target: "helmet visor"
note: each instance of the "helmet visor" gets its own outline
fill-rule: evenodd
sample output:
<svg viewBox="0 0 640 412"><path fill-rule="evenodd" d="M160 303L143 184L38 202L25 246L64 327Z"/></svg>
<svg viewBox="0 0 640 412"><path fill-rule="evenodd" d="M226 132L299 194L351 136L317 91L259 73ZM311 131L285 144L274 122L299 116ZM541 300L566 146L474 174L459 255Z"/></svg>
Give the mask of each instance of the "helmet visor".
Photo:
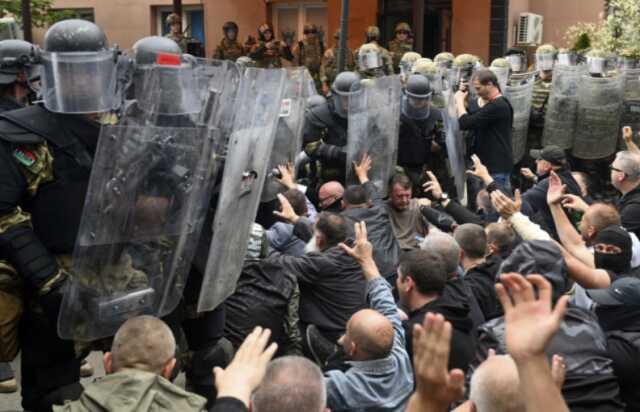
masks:
<svg viewBox="0 0 640 412"><path fill-rule="evenodd" d="M42 84L41 91L45 106L50 111L61 113L92 113L109 111L116 108L119 102L117 85L116 61L113 50L94 52L42 52Z"/></svg>
<svg viewBox="0 0 640 412"><path fill-rule="evenodd" d="M548 54L542 54L536 55L536 67L538 71L552 71L555 63L555 59L553 55L546 53Z"/></svg>
<svg viewBox="0 0 640 412"><path fill-rule="evenodd" d="M193 65L184 62L179 65L153 65L139 68L138 81L136 85L136 96L139 107L146 112L167 115L177 115L194 114L200 112L202 102L197 73Z"/></svg>
<svg viewBox="0 0 640 412"><path fill-rule="evenodd" d="M359 61L358 62L360 70L369 70L378 68L382 66L382 59L380 53L371 51L364 53L360 53L358 57Z"/></svg>
<svg viewBox="0 0 640 412"><path fill-rule="evenodd" d="M402 111L405 115L411 119L418 120L422 120L427 118L430 116L432 96L430 93L427 97L417 97L409 95L405 93L402 97L401 107Z"/></svg>
<svg viewBox="0 0 640 412"><path fill-rule="evenodd" d="M510 64L512 72L521 72L525 70L526 63L525 62L524 56L517 54L506 56L506 58Z"/></svg>

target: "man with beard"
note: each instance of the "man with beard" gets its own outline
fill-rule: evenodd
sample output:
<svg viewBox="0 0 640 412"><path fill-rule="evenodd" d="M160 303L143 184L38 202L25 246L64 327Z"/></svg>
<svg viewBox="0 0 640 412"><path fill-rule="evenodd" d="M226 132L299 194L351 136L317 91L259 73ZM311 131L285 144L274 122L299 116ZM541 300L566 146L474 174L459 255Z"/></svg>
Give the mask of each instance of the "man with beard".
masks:
<svg viewBox="0 0 640 412"><path fill-rule="evenodd" d="M457 368L466 370L473 357L472 321L469 317L469 306L462 300L456 300L449 294L444 293L448 277L445 262L439 254L426 250L418 250L408 252L402 256L398 270L398 276L396 286L399 296L399 306L408 313L408 320L402 322L406 337L406 345L409 356L413 359L413 344L412 340L414 324L422 324L427 313L440 313L452 324L451 355L448 368L452 369Z"/></svg>
<svg viewBox="0 0 640 412"><path fill-rule="evenodd" d="M586 291L590 298L597 304L596 311L600 325L606 334L608 351L613 361L613 367L620 385L622 399L627 405L625 411L630 412L640 410L640 393L638 389L638 370L640 370L640 279L626 277L617 280L607 289L594 289Z"/></svg>
<svg viewBox="0 0 640 412"><path fill-rule="evenodd" d="M214 59L235 61L246 54L244 47L237 41L239 31L236 23L232 21L229 21L224 24L222 29L224 36L220 43L215 50L213 56Z"/></svg>

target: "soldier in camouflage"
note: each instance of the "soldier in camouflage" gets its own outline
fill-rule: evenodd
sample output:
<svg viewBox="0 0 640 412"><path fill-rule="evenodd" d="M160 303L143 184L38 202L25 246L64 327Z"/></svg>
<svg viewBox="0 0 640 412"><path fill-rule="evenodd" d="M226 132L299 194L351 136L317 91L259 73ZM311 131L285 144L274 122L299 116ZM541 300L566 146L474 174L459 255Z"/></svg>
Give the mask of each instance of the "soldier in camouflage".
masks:
<svg viewBox="0 0 640 412"><path fill-rule="evenodd" d="M334 46L331 48L326 50L323 56L320 70L321 90L324 95L328 95L331 86L337 75L337 64L340 34L338 29L334 34ZM345 51L345 71L351 71L355 69L354 56L350 49L346 48Z"/></svg>
<svg viewBox="0 0 640 412"><path fill-rule="evenodd" d="M373 75L365 70L358 68L358 73L364 78L369 78L378 77L381 75L390 75L394 74L393 61L390 52L379 44L380 38L380 29L375 26L369 26L366 31L365 36L366 42L356 50L354 58L359 66L361 61L360 55L360 51L364 48L370 56L373 55L373 47L374 45L381 59L380 70L377 70L377 73Z"/></svg>
<svg viewBox="0 0 640 412"><path fill-rule="evenodd" d="M547 105L549 100L552 84L552 79L554 63L557 56L557 49L552 45L546 44L539 47L536 52L536 62L537 76L533 88L533 93L531 110L530 125L528 136L527 152L532 148L536 149L542 147L542 135L543 131Z"/></svg>
<svg viewBox="0 0 640 412"><path fill-rule="evenodd" d="M245 45L249 57L254 60L257 68L282 68L282 59L293 61L293 55L291 51L291 47L295 33L283 33L285 38L285 42L275 39L272 27L268 24L263 24L258 29L258 42L250 35Z"/></svg>
<svg viewBox="0 0 640 412"><path fill-rule="evenodd" d="M395 38L388 43L388 49L392 57L395 73L400 73L400 62L405 53L412 52L413 50L413 41L411 28L407 22L400 22L395 29Z"/></svg>
<svg viewBox="0 0 640 412"><path fill-rule="evenodd" d="M320 72L324 50L323 33L320 32L315 24L306 24L304 27L304 37L302 41L299 41L294 50L294 63L298 66L303 66L307 68L314 81L317 90L321 90L321 86Z"/></svg>
<svg viewBox="0 0 640 412"><path fill-rule="evenodd" d="M213 59L235 61L239 58L245 56L246 52L244 48L237 40L239 31L236 22L228 21L223 26L223 32L224 36L220 43L216 48L213 55Z"/></svg>
<svg viewBox="0 0 640 412"><path fill-rule="evenodd" d="M169 33L164 36L176 42L180 47L183 53L187 53L187 47L188 39L184 35L182 31L181 20L180 16L176 13L172 13L167 17L166 22L170 29Z"/></svg>

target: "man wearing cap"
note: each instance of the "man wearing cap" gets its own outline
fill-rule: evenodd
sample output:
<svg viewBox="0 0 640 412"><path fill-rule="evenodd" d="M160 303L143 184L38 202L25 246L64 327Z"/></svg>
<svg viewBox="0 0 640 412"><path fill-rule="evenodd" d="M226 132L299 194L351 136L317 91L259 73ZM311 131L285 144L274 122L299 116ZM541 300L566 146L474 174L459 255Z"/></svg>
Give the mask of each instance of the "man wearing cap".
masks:
<svg viewBox="0 0 640 412"><path fill-rule="evenodd" d="M566 194L572 194L580 197L580 187L573 177L566 158L564 151L557 146L549 145L540 150L530 150L530 156L536 160L536 172L538 179L536 184L522 195L522 213L526 215L550 234L554 238L558 238L553 218L549 209L547 202L547 193L549 185L548 179L551 171L555 172L566 187Z"/></svg>
<svg viewBox="0 0 640 412"><path fill-rule="evenodd" d="M600 325L607 336L608 355L612 358L614 371L619 381L622 400L627 404L626 411L640 411L640 393L637 389L638 383L637 371L640 370L640 279L629 277L624 277L617 280L607 289L596 289L588 290L588 294L597 305L596 312Z"/></svg>

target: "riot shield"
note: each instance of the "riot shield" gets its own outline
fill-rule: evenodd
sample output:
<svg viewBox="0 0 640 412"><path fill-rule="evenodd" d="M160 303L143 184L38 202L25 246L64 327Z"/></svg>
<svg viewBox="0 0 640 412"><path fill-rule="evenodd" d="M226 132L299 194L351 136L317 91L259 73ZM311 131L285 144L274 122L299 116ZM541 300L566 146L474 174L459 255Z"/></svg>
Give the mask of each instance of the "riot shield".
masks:
<svg viewBox="0 0 640 412"><path fill-rule="evenodd" d="M237 112L228 146L223 178L213 229L213 238L211 243L198 305L198 312L212 311L233 292L242 268L251 226L255 219L268 168L281 109L287 73L285 69L266 69L246 68L242 75L236 101Z"/></svg>
<svg viewBox="0 0 640 412"><path fill-rule="evenodd" d="M491 66L489 69L496 75L500 88L503 93L506 93L507 87L509 83L509 68L505 67L499 67Z"/></svg>
<svg viewBox="0 0 640 412"><path fill-rule="evenodd" d="M545 123L543 133L543 146L554 145L566 150L573 148L573 140L576 128L576 120L578 108L578 87L582 73L584 73L584 66L567 66L558 64L554 67L552 85L549 99L546 108Z"/></svg>
<svg viewBox="0 0 640 412"><path fill-rule="evenodd" d="M519 162L523 157L526 150L532 99L534 81L531 79L522 84L513 86L507 85L505 91L505 96L512 105L514 114L513 123L512 145L514 161L514 164Z"/></svg>
<svg viewBox="0 0 640 412"><path fill-rule="evenodd" d="M613 154L616 150L624 92L624 76L620 75L604 78L596 78L583 74L580 80L578 93L579 99L576 129L572 154L575 158L588 160L601 159Z"/></svg>
<svg viewBox="0 0 640 412"><path fill-rule="evenodd" d="M466 206L467 202L466 173L465 155L466 149L465 138L462 131L459 126L456 106L453 98L448 98L448 107L442 111L446 136L446 145L448 158L449 162L450 172L454 179L458 200L462 205ZM446 93L452 95L454 91L450 90Z"/></svg>
<svg viewBox="0 0 640 412"><path fill-rule="evenodd" d="M212 160L212 139L205 128L188 128L121 126L104 126L101 131L71 265L71 283L63 298L57 331L62 338L89 341L113 335L124 321L134 316L145 314L163 316L172 311L180 301L205 215L209 192L209 174Z"/></svg>
<svg viewBox="0 0 640 412"><path fill-rule="evenodd" d="M348 134L346 172L346 182L350 185L359 183L353 169L353 162L359 162L365 152L372 158L372 167L369 173L369 178L383 194L387 192L388 181L396 166L400 116L401 88L399 77L395 76L385 76L366 83L358 92L353 94L349 100Z"/></svg>
<svg viewBox="0 0 640 412"><path fill-rule="evenodd" d="M265 180L265 185L262 193L261 202L268 202L276 199L277 195L287 189L277 180L279 176L278 165L284 165L295 162L296 155L300 152L302 144L302 131L304 119L304 113L306 102L315 89L309 89L308 79L312 78L304 67L300 67L287 70L287 78L284 95L282 102L274 144L269 163L269 171Z"/></svg>
<svg viewBox="0 0 640 412"><path fill-rule="evenodd" d="M623 107L620 126L628 126L632 127L632 130L640 130L640 69L625 69L623 72L625 78L624 95ZM622 137L622 133L620 131L618 142L618 150L626 150L626 145ZM634 133L634 142L638 145L640 140L637 133Z"/></svg>

